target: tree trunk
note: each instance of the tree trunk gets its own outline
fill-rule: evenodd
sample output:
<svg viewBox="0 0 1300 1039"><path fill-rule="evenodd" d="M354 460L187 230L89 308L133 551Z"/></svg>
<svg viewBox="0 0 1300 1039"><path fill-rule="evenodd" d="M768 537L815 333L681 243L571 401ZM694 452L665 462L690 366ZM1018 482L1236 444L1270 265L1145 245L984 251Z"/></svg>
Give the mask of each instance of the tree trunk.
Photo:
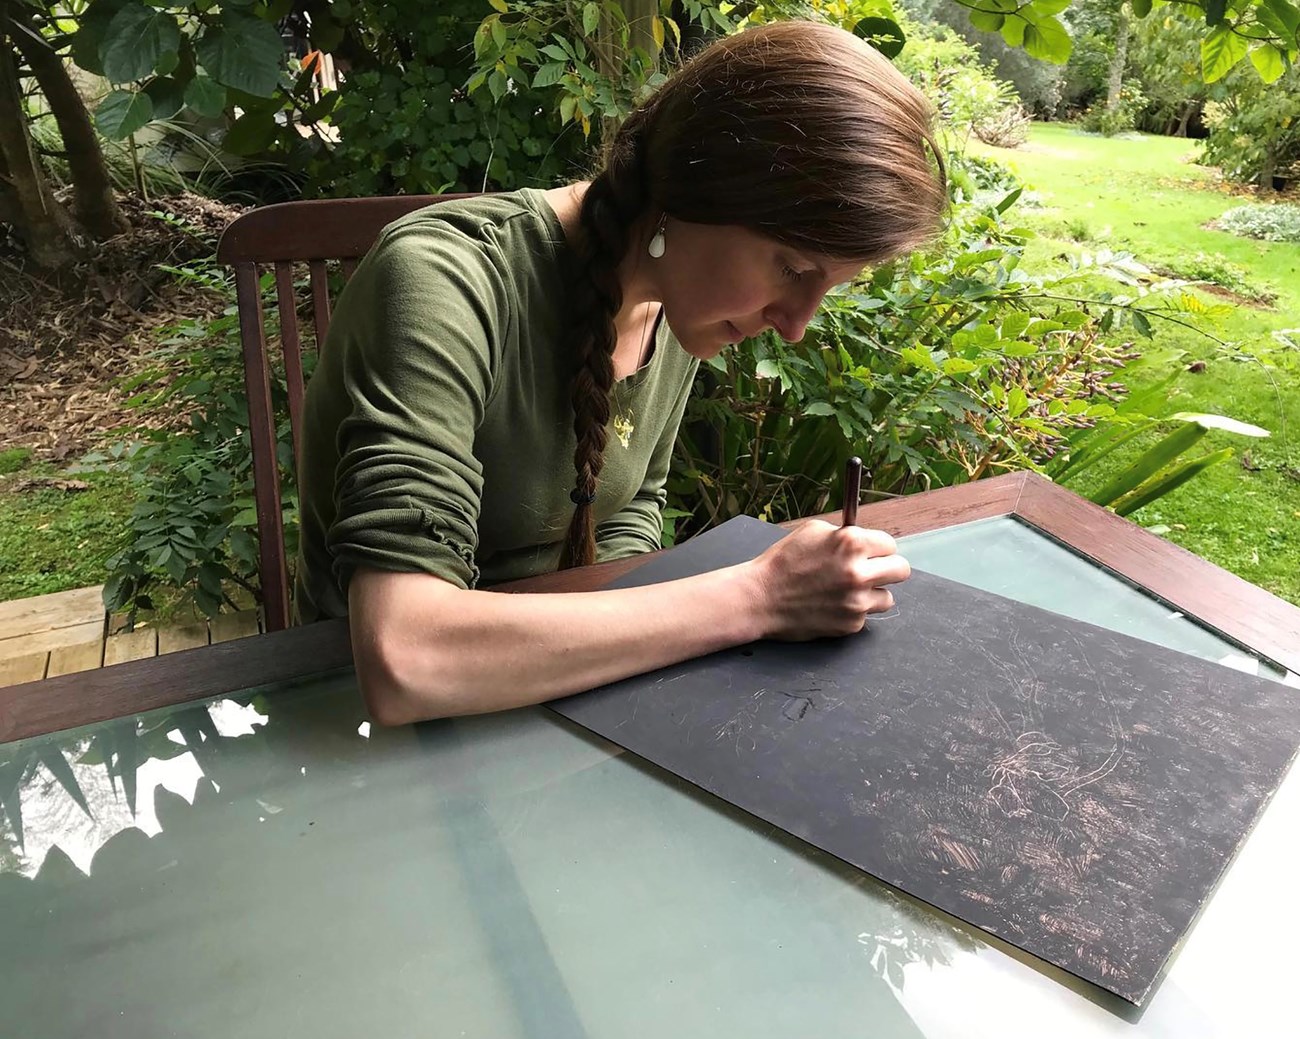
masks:
<svg viewBox="0 0 1300 1039"><path fill-rule="evenodd" d="M1180 121L1174 136L1182 138L1187 137L1190 120L1197 107L1195 101L1189 101L1183 103Z"/></svg>
<svg viewBox="0 0 1300 1039"><path fill-rule="evenodd" d="M1274 190L1274 180L1277 164L1277 150L1275 141L1269 141L1265 146L1263 158L1261 164L1257 188L1258 194L1271 194Z"/></svg>
<svg viewBox="0 0 1300 1039"><path fill-rule="evenodd" d="M15 23L10 31L15 44L31 69L58 125L64 144L74 189L74 214L79 224L94 237L104 239L126 231L129 225L117 206L102 150L85 106L62 60L44 39L29 15L11 10L11 17Z"/></svg>
<svg viewBox="0 0 1300 1039"><path fill-rule="evenodd" d="M76 260L79 254L74 241L71 217L54 197L43 169L36 160L22 104L15 54L8 39L0 35L0 151L8 171L10 193L18 208L17 230L26 244L32 260L39 266L52 269L64 266Z"/></svg>
<svg viewBox="0 0 1300 1039"><path fill-rule="evenodd" d="M1117 35L1115 51L1109 67L1108 88L1106 108L1108 112L1115 112L1119 106L1123 82L1123 75L1127 59L1127 49L1130 27L1124 8L1120 6L1118 10Z"/></svg>

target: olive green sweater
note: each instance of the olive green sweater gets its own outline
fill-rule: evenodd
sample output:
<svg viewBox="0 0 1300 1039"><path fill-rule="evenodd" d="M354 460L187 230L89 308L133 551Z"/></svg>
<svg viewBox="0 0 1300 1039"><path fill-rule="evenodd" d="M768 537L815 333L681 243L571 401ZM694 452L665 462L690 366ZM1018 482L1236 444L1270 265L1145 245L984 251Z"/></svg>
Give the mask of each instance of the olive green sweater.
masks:
<svg viewBox="0 0 1300 1039"><path fill-rule="evenodd" d="M528 190L443 203L413 213L386 227L338 299L326 341L306 396L300 477L301 535L295 596L300 621L346 615L348 580L357 567L434 574L464 588L554 570L573 510L572 338L566 325L567 289L578 275L561 225L540 191ZM595 509L599 559L616 558L659 548L670 454L697 366L661 321L650 362L615 387L611 425L624 433L627 443L611 428Z"/></svg>

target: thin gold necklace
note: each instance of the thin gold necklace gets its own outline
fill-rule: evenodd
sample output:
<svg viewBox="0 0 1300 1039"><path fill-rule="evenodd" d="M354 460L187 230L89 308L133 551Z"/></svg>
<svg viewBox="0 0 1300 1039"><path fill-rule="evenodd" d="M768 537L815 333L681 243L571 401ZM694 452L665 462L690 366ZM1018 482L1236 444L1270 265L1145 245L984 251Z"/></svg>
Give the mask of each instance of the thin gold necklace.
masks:
<svg viewBox="0 0 1300 1039"><path fill-rule="evenodd" d="M624 449L628 449L635 430L633 409L624 405L620 398L620 384L626 380L617 380L613 388L612 399L616 413L612 422L613 431ZM643 325L640 350L637 363L633 373L641 370L645 363L648 345L646 341L650 310L647 309Z"/></svg>

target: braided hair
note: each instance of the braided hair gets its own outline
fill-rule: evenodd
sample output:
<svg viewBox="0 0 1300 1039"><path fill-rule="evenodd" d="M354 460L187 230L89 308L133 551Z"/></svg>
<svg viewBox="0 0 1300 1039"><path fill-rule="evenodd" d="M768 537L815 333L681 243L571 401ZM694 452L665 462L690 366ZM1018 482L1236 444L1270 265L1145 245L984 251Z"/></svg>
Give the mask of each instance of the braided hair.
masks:
<svg viewBox="0 0 1300 1039"><path fill-rule="evenodd" d="M572 399L575 437L574 513L563 544L561 568L590 564L595 559L594 504L607 440L617 332L614 321L624 302L618 270L644 217L661 214L692 223L743 226L789 245L862 266L883 262L927 244L940 232L947 205L946 175L933 129L933 110L925 97L876 50L848 32L823 23L794 21L765 24L718 41L697 54L630 115L608 142L600 172L591 180L581 203L576 249L580 274L572 299L576 346Z"/></svg>
<svg viewBox="0 0 1300 1039"><path fill-rule="evenodd" d="M640 149L645 119L634 115L619 129L607 153L603 170L592 180L582 200L579 219L578 256L581 275L572 300L574 325L580 330L575 373L571 393L576 441L574 458L575 484L570 496L576 507L563 546L561 568L591 564L595 557L593 506L607 442L613 374L613 356L618 339L614 319L623 304L623 290L616 270L629 249L630 228L650 203Z"/></svg>

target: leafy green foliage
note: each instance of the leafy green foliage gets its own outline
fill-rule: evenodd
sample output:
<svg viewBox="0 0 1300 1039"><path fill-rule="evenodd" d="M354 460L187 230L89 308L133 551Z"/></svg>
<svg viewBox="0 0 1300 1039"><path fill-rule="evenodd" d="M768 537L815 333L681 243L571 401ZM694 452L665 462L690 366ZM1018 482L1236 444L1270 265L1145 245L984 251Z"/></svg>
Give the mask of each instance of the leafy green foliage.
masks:
<svg viewBox="0 0 1300 1039"><path fill-rule="evenodd" d="M1205 161L1221 167L1229 178L1242 182L1257 183L1266 190L1272 188L1272 177L1300 165L1300 66L1293 66L1276 82L1267 86L1247 72L1235 72L1224 82L1229 89L1220 100L1208 102L1205 108L1205 121L1212 131L1204 146Z"/></svg>
<svg viewBox="0 0 1300 1039"><path fill-rule="evenodd" d="M632 21L617 2L575 4L562 0L492 0L493 11L480 22L473 35L474 68L465 87L471 96L486 90L498 104L512 92L557 117L561 126L575 125L586 139L604 121L613 124L624 118L639 99L665 79L658 66L661 54L674 60L681 58L682 26L667 13L671 4L649 17L649 25ZM693 0L682 5L687 23L726 33L736 27L716 0ZM671 54L663 53L671 41Z"/></svg>
<svg viewBox="0 0 1300 1039"><path fill-rule="evenodd" d="M1300 52L1300 7L1289 0L1187 0L1177 5L1187 11L1203 13L1204 28L1200 41L1202 77L1206 83L1213 83L1247 60L1263 83L1272 83L1294 64ZM1009 46L1022 47L1035 58L1059 64L1069 60L1073 49L1070 35L1057 16L1073 6L1070 0L1029 0L1028 4L1014 0L956 0L970 11L971 25L985 32L999 32ZM1137 19L1147 18L1152 12L1169 6L1164 0L1127 0L1127 7Z"/></svg>
<svg viewBox="0 0 1300 1039"><path fill-rule="evenodd" d="M1176 373L1121 404L1113 414L1092 427L1076 431L1046 469L1047 475L1062 485L1077 485L1082 476L1133 441L1174 427L1085 495L1095 503L1112 508L1125 517L1180 486L1208 468L1233 458L1235 453L1230 446L1189 458L1184 458L1211 429L1257 438L1270 436L1266 429L1217 415L1181 412L1165 416L1151 414L1161 410L1177 377Z"/></svg>
<svg viewBox="0 0 1300 1039"><path fill-rule="evenodd" d="M226 606L237 607L238 588L251 595L257 592L257 536L246 396L244 392L237 309L232 301L214 321L187 319L165 331L162 347L154 356L157 367L135 377L125 389L141 390L127 402L145 413L187 413L190 427L183 432L142 429L133 441L115 443L107 452L88 455L83 463L128 473L136 495L127 545L109 559L104 598L108 609L153 609L152 589L161 585L177 590L209 617ZM280 425L282 488L291 559L296 548L296 495L288 423ZM208 261L168 270L177 277L221 292L234 300L228 273ZM280 414L286 409L282 377L272 383ZM272 290L272 274L263 278L263 291ZM315 355L304 353L304 366L309 369Z"/></svg>
<svg viewBox="0 0 1300 1039"><path fill-rule="evenodd" d="M1230 209L1219 217L1217 223L1223 229L1239 235L1271 241L1300 242L1300 206L1280 203L1276 204L1252 204Z"/></svg>
<svg viewBox="0 0 1300 1039"><path fill-rule="evenodd" d="M1133 130L1139 113L1146 107L1147 100L1138 84L1130 80L1122 86L1116 105L1112 109L1103 98L1094 103L1079 120L1080 129L1109 136Z"/></svg>
<svg viewBox="0 0 1300 1039"><path fill-rule="evenodd" d="M944 25L924 25L902 19L908 42L894 62L895 67L916 84L934 104L943 123L956 137L956 147L962 150L971 134L990 143L1011 146L1023 139L1028 124L1018 97L1012 85L998 79L981 63L977 50Z"/></svg>
<svg viewBox="0 0 1300 1039"><path fill-rule="evenodd" d="M1135 355L1110 337L1126 314L1112 305L1076 301L1065 295L1064 282L1034 278L1019 268L1026 235L1002 223L1018 191L992 205L960 204L941 249L884 266L843 294L829 298L801 343L790 345L768 334L714 360L703 390L691 402L670 485L671 505L692 512L696 523L714 523L740 512L776 520L823 511L847 457L863 457L875 492L897 493L972 480L1006 469L1043 466L1061 449L1072 431L1111 414L1122 389L1111 376Z"/></svg>
<svg viewBox="0 0 1300 1039"><path fill-rule="evenodd" d="M322 154L312 167L312 190L337 195L427 193L552 185L574 170L586 153L580 134L564 133L552 99L554 88L531 90L524 80L495 96L486 89L467 94L465 85L475 70L471 42L476 32L474 19L483 6L476 0L456 0L433 9L421 4L358 4L357 15L371 26L371 44L382 59L373 66L352 72L330 117L342 140L329 154Z"/></svg>

